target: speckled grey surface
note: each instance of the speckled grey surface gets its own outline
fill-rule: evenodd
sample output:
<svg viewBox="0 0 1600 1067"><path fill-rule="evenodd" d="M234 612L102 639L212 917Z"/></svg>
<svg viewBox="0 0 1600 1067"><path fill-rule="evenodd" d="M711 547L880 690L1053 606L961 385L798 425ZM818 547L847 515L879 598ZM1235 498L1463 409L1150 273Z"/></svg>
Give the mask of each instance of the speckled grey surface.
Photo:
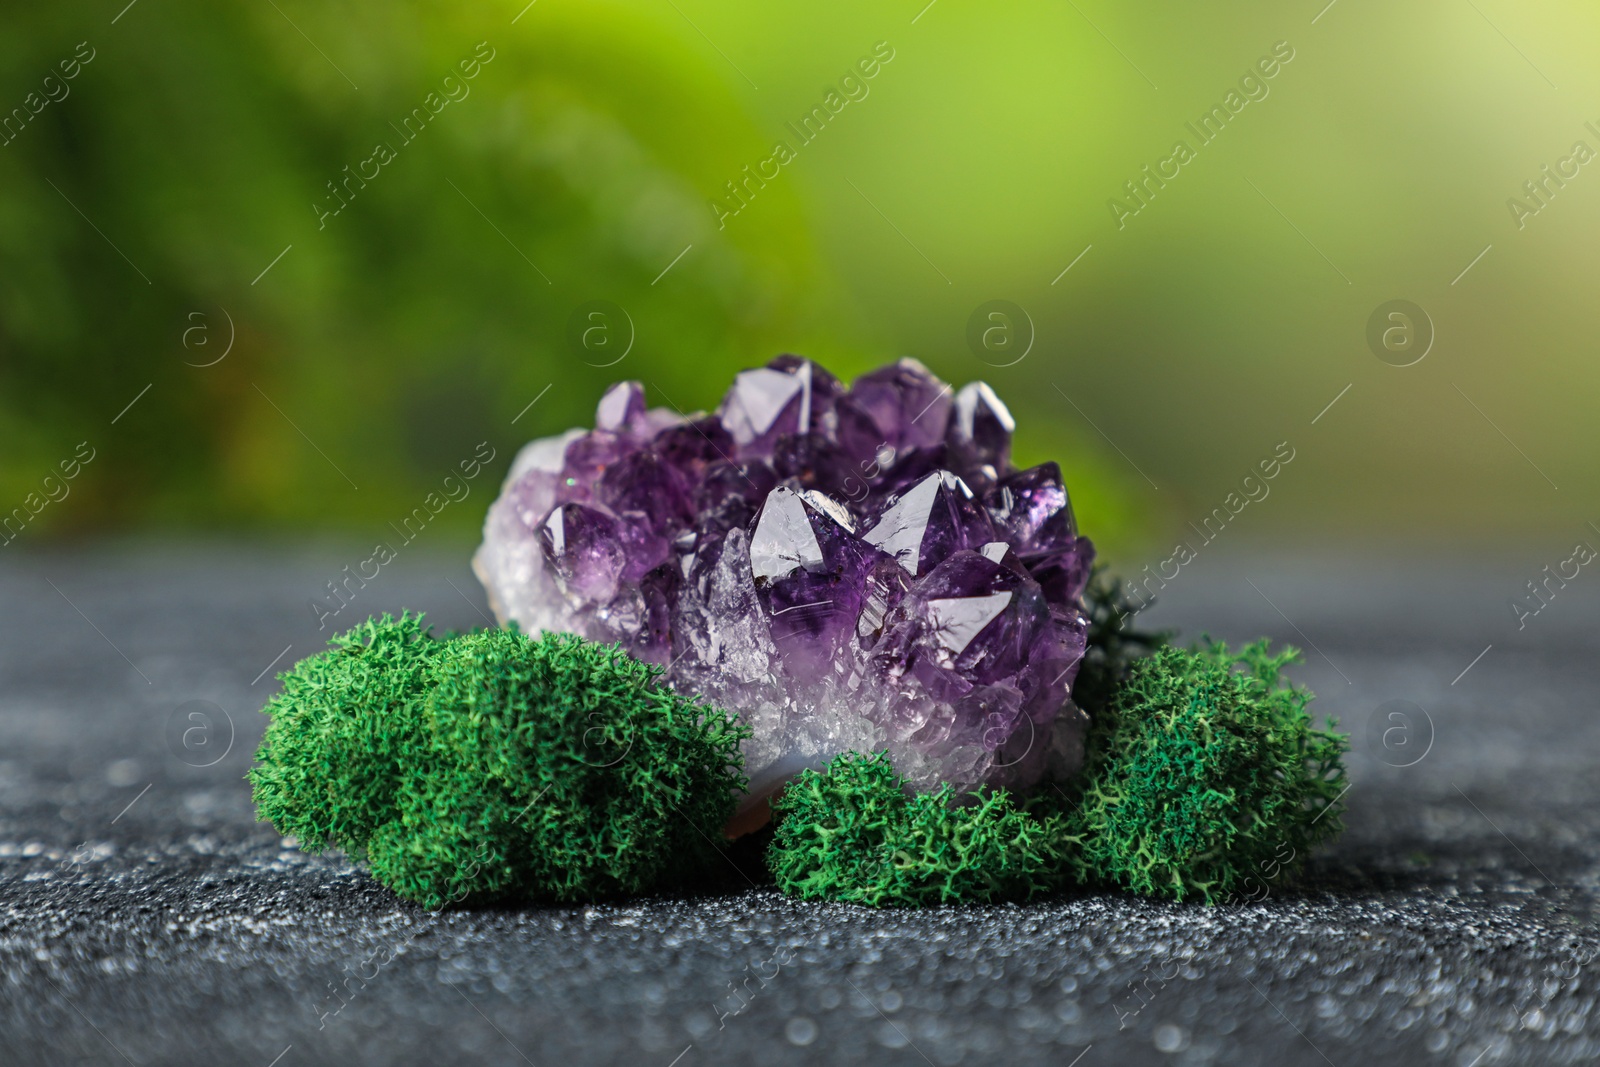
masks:
<svg viewBox="0 0 1600 1067"><path fill-rule="evenodd" d="M339 858L303 856L255 821L243 781L273 675L251 681L289 644L281 666L320 647L307 600L359 552L160 545L0 559L0 1062L7 1064L572 1064L849 1063L898 1064L1427 1064L1590 1063L1600 1057L1595 899L1600 883L1599 601L1578 581L1520 631L1506 603L1540 564L1399 558L1377 563L1211 557L1187 568L1166 592L1158 620L1236 640L1262 633L1317 645L1300 674L1355 738L1347 835L1315 860L1305 881L1254 905L1207 909L1096 895L1011 907L892 913L794 903L728 869L713 895L580 908L511 907L433 915L401 903ZM337 621L404 606L427 609L442 629L479 625L482 599L459 556L412 555L389 567Z"/></svg>

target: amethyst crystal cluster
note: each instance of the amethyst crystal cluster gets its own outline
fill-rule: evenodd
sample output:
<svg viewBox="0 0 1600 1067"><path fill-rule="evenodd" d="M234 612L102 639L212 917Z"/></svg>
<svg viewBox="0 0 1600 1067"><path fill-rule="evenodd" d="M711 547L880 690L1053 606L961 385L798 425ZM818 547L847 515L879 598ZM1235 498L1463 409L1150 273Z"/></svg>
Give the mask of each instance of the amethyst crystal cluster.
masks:
<svg viewBox="0 0 1600 1067"><path fill-rule="evenodd" d="M1016 471L1009 457L1013 419L989 386L979 381L955 391L907 358L844 385L812 361L783 356L738 376L715 414L688 417L647 407L638 382L618 383L600 401L595 428L535 441L523 448L488 516L475 568L499 617L531 632L555 628L622 645L641 658L666 665L670 685L738 713L754 730L744 750L753 799L845 750L888 750L897 768L920 787L1031 786L1045 774L1071 775L1080 760L1085 717L1069 696L1087 633L1081 599L1094 552L1089 539L1078 536L1066 487L1054 462Z"/></svg>

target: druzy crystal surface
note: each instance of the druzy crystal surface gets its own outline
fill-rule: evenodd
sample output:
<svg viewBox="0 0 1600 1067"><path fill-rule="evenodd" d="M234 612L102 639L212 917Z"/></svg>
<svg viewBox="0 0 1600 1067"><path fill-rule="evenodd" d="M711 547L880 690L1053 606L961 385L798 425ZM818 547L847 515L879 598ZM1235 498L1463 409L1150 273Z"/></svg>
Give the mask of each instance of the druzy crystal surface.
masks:
<svg viewBox="0 0 1600 1067"><path fill-rule="evenodd" d="M954 391L915 360L903 359L845 385L812 361L785 355L739 374L714 415L648 409L639 382L613 386L599 403L595 428L533 441L521 450L489 515L474 565L497 615L531 633L552 628L622 645L636 656L666 666L669 685L739 714L753 730L744 752L753 798L846 750L888 750L896 767L919 787L1032 786L1044 775L1067 776L1078 768L1086 719L1069 697L1088 629L1081 602L1094 546L1077 532L1069 497L1055 463L1018 470L1009 461L1013 417L989 386L979 381Z"/></svg>

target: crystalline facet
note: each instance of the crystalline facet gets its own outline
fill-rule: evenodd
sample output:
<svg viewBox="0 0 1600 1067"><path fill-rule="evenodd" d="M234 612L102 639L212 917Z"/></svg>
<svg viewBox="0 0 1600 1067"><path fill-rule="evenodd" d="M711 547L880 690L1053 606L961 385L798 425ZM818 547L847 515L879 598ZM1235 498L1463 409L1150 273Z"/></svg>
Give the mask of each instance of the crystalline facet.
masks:
<svg viewBox="0 0 1600 1067"><path fill-rule="evenodd" d="M1069 497L1057 464L1051 462L1003 476L985 496L985 503L991 516L1008 541L1024 553L1068 546L1076 540L1076 525Z"/></svg>
<svg viewBox="0 0 1600 1067"><path fill-rule="evenodd" d="M555 508L539 527L538 534L545 559L563 589L585 601L609 601L616 593L627 561L617 521L598 509L575 503L568 503Z"/></svg>
<svg viewBox="0 0 1600 1067"><path fill-rule="evenodd" d="M616 514L633 514L664 536L691 525L694 517L688 481L678 470L651 450L631 453L606 468L594 490L595 499Z"/></svg>
<svg viewBox="0 0 1600 1067"><path fill-rule="evenodd" d="M984 497L987 510L997 527L1016 548L1022 562L1056 602L1073 603L1081 597L1092 569L1093 549L1087 539L1078 536L1069 497L1056 463L1047 463L1002 477Z"/></svg>
<svg viewBox="0 0 1600 1067"><path fill-rule="evenodd" d="M849 394L855 405L872 419L884 442L896 450L929 447L943 442L949 421L951 406L950 389L916 359L903 358L897 362L863 376L854 383Z"/></svg>
<svg viewBox="0 0 1600 1067"><path fill-rule="evenodd" d="M755 524L750 546L751 573L767 615L769 631L788 664L805 679L831 673L849 663L848 641L854 636L855 623L860 614L866 573L881 554L854 535L853 530L832 513L832 507L816 507L808 496L781 485L770 493Z"/></svg>
<svg viewBox="0 0 1600 1067"><path fill-rule="evenodd" d="M961 479L947 471L935 471L891 499L876 523L864 536L867 541L894 556L912 576L924 574L955 550L978 547L994 538L992 522L974 500L971 491Z"/></svg>
<svg viewBox="0 0 1600 1067"><path fill-rule="evenodd" d="M940 645L953 654L962 653L983 630L1006 609L1014 596L1010 591L972 597L932 599L927 602L930 623Z"/></svg>
<svg viewBox="0 0 1600 1067"><path fill-rule="evenodd" d="M990 481L1009 465L1011 437L1016 425L1010 411L986 383L974 382L962 388L956 395L948 436L950 447L959 454L967 465L983 470Z"/></svg>
<svg viewBox="0 0 1600 1067"><path fill-rule="evenodd" d="M626 381L612 386L604 395L597 407L596 418L596 429L613 433L644 437L650 436L649 417L646 409L643 386L638 382Z"/></svg>
<svg viewBox="0 0 1600 1067"><path fill-rule="evenodd" d="M1088 634L1081 598L1094 547L1077 533L1068 494L1054 463L1017 472L1010 464L1011 414L988 386L977 382L954 392L915 360L903 360L859 378L848 390L824 369L796 355L739 374L716 414L689 416L646 406L638 383L615 385L600 402L596 428L532 443L521 451L490 513L474 564L498 616L531 632L555 628L621 644L636 656L667 666L667 684L736 712L754 731L743 750L756 799L804 767L817 767L842 751L888 749L898 768L920 787L1032 786L1045 774L1071 774L1081 759L1085 717L1071 702L1071 686Z"/></svg>
<svg viewBox="0 0 1600 1067"><path fill-rule="evenodd" d="M724 426L740 449L769 454L778 435L805 432L810 425L812 392L811 365L809 361L800 361L789 369L766 367L740 372L725 398L720 413Z"/></svg>
<svg viewBox="0 0 1600 1067"><path fill-rule="evenodd" d="M752 574L757 583L788 577L798 570L818 570L823 564L822 549L805 512L805 506L800 497L791 489L779 487L769 495L754 529L750 549Z"/></svg>

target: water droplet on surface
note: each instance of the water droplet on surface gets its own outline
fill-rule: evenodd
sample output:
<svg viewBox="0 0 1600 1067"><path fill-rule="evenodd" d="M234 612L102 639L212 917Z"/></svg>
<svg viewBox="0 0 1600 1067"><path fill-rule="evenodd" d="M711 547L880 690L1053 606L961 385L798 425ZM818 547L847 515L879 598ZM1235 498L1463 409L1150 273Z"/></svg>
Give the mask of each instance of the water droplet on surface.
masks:
<svg viewBox="0 0 1600 1067"><path fill-rule="evenodd" d="M120 759L113 762L107 767L106 776L108 783L117 787L124 787L131 786L140 782L142 774L141 764L136 760L132 759Z"/></svg>
<svg viewBox="0 0 1600 1067"><path fill-rule="evenodd" d="M797 1017L789 1020L785 1026L785 1037L791 1044L802 1047L810 1045L815 1039L817 1035L817 1026L811 1019L803 1017Z"/></svg>
<svg viewBox="0 0 1600 1067"><path fill-rule="evenodd" d="M1171 1024L1162 1024L1156 1028L1153 1037L1153 1042L1156 1049L1161 1052L1168 1053L1178 1052L1188 1046L1188 1036L1184 1028Z"/></svg>
<svg viewBox="0 0 1600 1067"><path fill-rule="evenodd" d="M875 1036L878 1043L889 1049L898 1049L906 1047L908 1040L902 1029L887 1021L883 1021L876 1030Z"/></svg>

